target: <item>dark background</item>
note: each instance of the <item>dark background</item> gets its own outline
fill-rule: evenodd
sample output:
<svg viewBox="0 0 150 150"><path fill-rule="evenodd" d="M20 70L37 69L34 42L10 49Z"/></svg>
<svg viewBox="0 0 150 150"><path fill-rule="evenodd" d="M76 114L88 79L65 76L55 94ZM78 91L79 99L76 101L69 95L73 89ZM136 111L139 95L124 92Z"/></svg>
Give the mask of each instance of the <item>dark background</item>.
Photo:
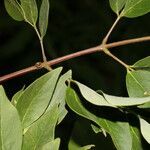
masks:
<svg viewBox="0 0 150 150"><path fill-rule="evenodd" d="M108 0L58 0L51 0L50 7L49 27L44 42L46 50L47 59L49 60L84 49L92 47L100 44L103 38L115 20L116 16L111 10L109 6ZM0 76L22 69L35 64L37 62L42 60L39 42L34 31L27 23L14 21L6 12L2 0L0 3ZM97 53L86 56L79 57L54 66L53 68L60 66L64 66L64 72L71 68L73 72L73 78L83 83L96 90L100 89L109 94L127 96L125 85L125 81L126 69L107 56L101 53ZM145 36L150 35L150 14L133 19L123 18L115 29L108 42L112 42L120 40ZM148 42L114 48L111 51L117 56L128 64L132 64L138 60L149 55L150 53L150 43ZM10 97L24 86L29 84L45 72L45 70L41 70L3 83L3 85L9 97Z"/></svg>

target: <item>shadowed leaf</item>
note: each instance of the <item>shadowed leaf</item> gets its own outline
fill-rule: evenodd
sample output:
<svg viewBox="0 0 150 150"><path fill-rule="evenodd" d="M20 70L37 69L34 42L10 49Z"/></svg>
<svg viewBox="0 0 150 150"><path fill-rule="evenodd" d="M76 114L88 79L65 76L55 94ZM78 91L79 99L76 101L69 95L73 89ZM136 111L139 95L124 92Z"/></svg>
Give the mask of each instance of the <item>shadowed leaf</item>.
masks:
<svg viewBox="0 0 150 150"><path fill-rule="evenodd" d="M115 121L115 122L102 118L99 117L94 114L88 110L82 105L81 101L78 96L74 90L68 87L67 92L66 101L68 105L73 111L79 115L88 119L95 122L98 125L106 130L110 135L114 143L114 144L118 150L131 150L132 146L132 140L130 132L129 124L127 122L123 122ZM129 140L126 140L127 139Z"/></svg>

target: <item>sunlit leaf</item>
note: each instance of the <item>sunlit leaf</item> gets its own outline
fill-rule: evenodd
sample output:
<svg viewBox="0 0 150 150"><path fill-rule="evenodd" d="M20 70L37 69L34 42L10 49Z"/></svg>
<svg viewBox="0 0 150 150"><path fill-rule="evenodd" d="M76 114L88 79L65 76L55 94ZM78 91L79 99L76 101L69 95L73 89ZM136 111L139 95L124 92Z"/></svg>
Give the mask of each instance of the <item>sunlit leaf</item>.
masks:
<svg viewBox="0 0 150 150"><path fill-rule="evenodd" d="M17 1L18 0L4 0L5 7L9 15L14 19L18 21L20 21L24 20L23 13L19 4Z"/></svg>
<svg viewBox="0 0 150 150"><path fill-rule="evenodd" d="M73 111L79 115L88 119L95 122L98 125L106 130L110 135L113 141L113 142L117 149L122 150L131 150L132 146L132 140L130 132L129 124L127 122L123 121L124 122L118 121L114 121L114 122L104 118L99 117L94 114L85 108L82 104L78 96L74 90L70 88L68 88L67 91L66 101L68 105Z"/></svg>
<svg viewBox="0 0 150 150"><path fill-rule="evenodd" d="M107 100L105 100L103 96L99 94L90 88L86 86L85 85L80 83L77 81L73 81L73 83L77 84L83 97L89 102L95 105L101 106L105 106L116 107L107 102Z"/></svg>
<svg viewBox="0 0 150 150"><path fill-rule="evenodd" d="M141 132L146 141L150 144L150 133L149 135L150 131L150 124L145 120L141 118L139 118L140 122L140 124Z"/></svg>
<svg viewBox="0 0 150 150"><path fill-rule="evenodd" d="M23 94L19 97L16 107L19 113L21 121L22 121L23 129L27 128L43 114L45 110L48 106L53 94L58 78L62 68L58 68L44 75L31 84L31 85L24 90Z"/></svg>
<svg viewBox="0 0 150 150"><path fill-rule="evenodd" d="M0 86L0 149L3 150L21 150L22 140L22 132L21 121L20 121L18 113L16 109L10 102L6 96L4 90L2 86Z"/></svg>
<svg viewBox="0 0 150 150"><path fill-rule="evenodd" d="M113 11L118 15L119 15L119 13L122 9L124 6L126 2L126 0L109 0L110 5Z"/></svg>
<svg viewBox="0 0 150 150"><path fill-rule="evenodd" d="M23 13L25 21L35 26L35 25L37 21L38 15L38 11L37 7L36 0L20 0L22 9L23 9Z"/></svg>
<svg viewBox="0 0 150 150"><path fill-rule="evenodd" d="M41 9L40 7L39 21L39 26L40 32L42 39L45 35L47 30L48 25L49 11L49 0L42 0Z"/></svg>
<svg viewBox="0 0 150 150"><path fill-rule="evenodd" d="M122 14L121 12L121 16L123 16L127 17L132 18L144 15L145 14L150 12L150 0L127 0L126 3L125 7L124 8Z"/></svg>
<svg viewBox="0 0 150 150"><path fill-rule="evenodd" d="M108 95L104 93L103 94L104 96L107 101L111 104L115 106L132 106L146 104L144 103L150 102L150 96L148 97L136 98L132 97L134 98L130 97L132 98L128 97L120 97L116 96Z"/></svg>
<svg viewBox="0 0 150 150"><path fill-rule="evenodd" d="M109 95L102 92L99 94L95 92L95 91L84 85L76 81L73 81L74 84L75 82L78 86L83 97L89 102L96 105L101 106L108 106L112 107L123 106L129 106L140 105L145 103L150 102L150 97L138 98L121 97Z"/></svg>
<svg viewBox="0 0 150 150"><path fill-rule="evenodd" d="M37 149L42 150L42 149L46 142L47 143L48 143L54 140L54 133L58 117L58 106L54 106L51 110L47 112L43 115L32 125L30 127L26 132L24 136L23 143L23 150L28 150Z"/></svg>

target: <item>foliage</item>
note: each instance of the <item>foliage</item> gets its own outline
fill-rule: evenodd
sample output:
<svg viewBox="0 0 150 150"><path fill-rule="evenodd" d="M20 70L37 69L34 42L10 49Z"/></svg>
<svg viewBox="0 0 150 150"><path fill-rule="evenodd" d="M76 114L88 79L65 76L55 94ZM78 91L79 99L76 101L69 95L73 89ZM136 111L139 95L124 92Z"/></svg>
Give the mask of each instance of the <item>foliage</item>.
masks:
<svg viewBox="0 0 150 150"><path fill-rule="evenodd" d="M127 69L126 81L126 85L129 97L124 97L114 96L106 94L100 90L96 91L77 81L72 79L71 70L61 76L62 68L58 68L51 71L39 78L26 88L24 88L15 94L10 102L7 97L2 86L0 88L0 129L1 133L0 138L0 149L11 150L13 149L18 150L26 150L31 149L45 150L47 149L58 150L60 146L61 140L60 138L56 136L56 128L64 119L68 112L66 108L66 105L79 116L83 117L90 121L92 131L96 137L97 134L103 134L105 137L110 136L115 147L119 150L129 150L144 149L143 140L150 144L150 135L148 134L150 129L149 117L150 101L150 57L143 58L145 59L140 60L130 67L120 60L119 61ZM43 57L43 62L47 62L45 57L43 43L43 37L45 36L48 25L49 7L49 0L43 0L41 3L40 11L38 11L38 6L35 0L19 0L21 1L13 0L4 0L6 9L9 15L16 20L21 21L23 20L32 26L36 32L40 41ZM116 23L123 17L133 18L144 15L150 11L150 0L109 0L111 8L117 14L117 19L113 27L115 27ZM85 139L85 145L76 143L73 139L73 134L68 143L68 149L76 149L87 150L97 146L92 143L86 143L86 136ZM109 51L110 50L103 48L105 53L118 61ZM107 35L103 44L107 41L111 31ZM37 20L38 21L38 27L37 28Z"/></svg>

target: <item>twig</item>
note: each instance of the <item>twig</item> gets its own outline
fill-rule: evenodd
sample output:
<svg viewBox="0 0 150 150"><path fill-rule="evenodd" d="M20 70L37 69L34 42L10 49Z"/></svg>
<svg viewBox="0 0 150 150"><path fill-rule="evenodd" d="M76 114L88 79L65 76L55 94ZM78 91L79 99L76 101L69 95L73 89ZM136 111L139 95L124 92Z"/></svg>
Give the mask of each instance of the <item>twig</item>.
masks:
<svg viewBox="0 0 150 150"><path fill-rule="evenodd" d="M52 66L57 64L71 59L74 58L85 55L97 52L103 51L104 45L103 46L99 45L101 46L98 46L91 48L83 50L80 51L75 53L71 54L61 57L54 59L50 61L48 61L48 65ZM0 78L0 84L4 82L5 81L21 76L22 76L26 74L34 71L39 70L45 67L44 63L36 63L35 65L18 71L5 75L1 77ZM121 41L108 44L105 45L105 49L106 48L112 48L121 46L129 44L137 43L146 41L150 41L150 36L148 36L144 37L138 38L126 40Z"/></svg>
<svg viewBox="0 0 150 150"><path fill-rule="evenodd" d="M127 69L130 70L131 69L130 66L125 63L113 54L107 49L105 48L102 50L106 53L105 54L109 56L119 63Z"/></svg>
<svg viewBox="0 0 150 150"><path fill-rule="evenodd" d="M119 15L116 20L112 26L103 40L102 43L103 44L105 45L107 42L109 37L116 26L121 18L120 17Z"/></svg>
<svg viewBox="0 0 150 150"><path fill-rule="evenodd" d="M43 43L43 39L42 39L38 30L36 26L33 26L39 39L42 53L43 61L46 62L47 62L47 58L46 57L44 48Z"/></svg>

